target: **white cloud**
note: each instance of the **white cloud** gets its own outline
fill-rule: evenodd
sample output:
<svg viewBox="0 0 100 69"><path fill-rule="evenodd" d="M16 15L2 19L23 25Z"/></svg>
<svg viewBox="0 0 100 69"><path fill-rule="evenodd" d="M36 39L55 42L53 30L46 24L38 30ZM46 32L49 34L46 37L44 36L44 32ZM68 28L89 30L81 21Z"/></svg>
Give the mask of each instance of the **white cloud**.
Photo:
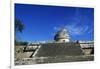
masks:
<svg viewBox="0 0 100 69"><path fill-rule="evenodd" d="M56 27L54 27L54 30L58 30L58 28Z"/></svg>
<svg viewBox="0 0 100 69"><path fill-rule="evenodd" d="M61 27L59 27L55 26L54 29L55 30L57 31L61 29Z"/></svg>
<svg viewBox="0 0 100 69"><path fill-rule="evenodd" d="M91 33L92 31L92 29L88 28L90 27L86 25L82 25L72 24L68 24L70 25L65 25L65 27L68 31L70 35L82 35L87 33ZM61 27L54 27L54 30L58 31L60 28Z"/></svg>
<svg viewBox="0 0 100 69"><path fill-rule="evenodd" d="M87 33L87 32L89 29L89 27L84 25L79 25L81 26L74 24L70 25L66 25L66 27L71 35L74 35L72 34L77 35L81 35L85 33Z"/></svg>

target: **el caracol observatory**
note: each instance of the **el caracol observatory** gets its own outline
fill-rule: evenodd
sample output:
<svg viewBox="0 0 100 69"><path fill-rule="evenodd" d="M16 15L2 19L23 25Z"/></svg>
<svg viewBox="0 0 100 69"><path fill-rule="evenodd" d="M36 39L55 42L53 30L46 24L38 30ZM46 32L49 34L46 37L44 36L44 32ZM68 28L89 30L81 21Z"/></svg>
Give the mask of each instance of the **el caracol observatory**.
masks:
<svg viewBox="0 0 100 69"><path fill-rule="evenodd" d="M49 43L41 44L37 51L36 52L32 57L49 57L47 56L51 57L62 56L74 56L83 55L83 52L81 48L79 43L69 42L70 40L68 32L66 29L67 28L62 28L60 29L56 32L56 33L54 37L55 42L53 43Z"/></svg>
<svg viewBox="0 0 100 69"><path fill-rule="evenodd" d="M68 31L66 28L62 28L58 30L55 35L54 38L55 41L61 43L65 43L70 41L70 39Z"/></svg>

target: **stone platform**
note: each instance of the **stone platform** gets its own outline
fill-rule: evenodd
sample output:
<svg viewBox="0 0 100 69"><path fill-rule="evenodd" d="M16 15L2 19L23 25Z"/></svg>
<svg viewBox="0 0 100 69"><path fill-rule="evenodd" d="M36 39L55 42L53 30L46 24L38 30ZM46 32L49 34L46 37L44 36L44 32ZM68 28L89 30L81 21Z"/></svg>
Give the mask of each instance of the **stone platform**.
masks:
<svg viewBox="0 0 100 69"><path fill-rule="evenodd" d="M50 57L63 56L74 56L83 55L83 52L80 46L80 44L76 43L48 43L46 44L42 44L38 50L33 56L34 57Z"/></svg>

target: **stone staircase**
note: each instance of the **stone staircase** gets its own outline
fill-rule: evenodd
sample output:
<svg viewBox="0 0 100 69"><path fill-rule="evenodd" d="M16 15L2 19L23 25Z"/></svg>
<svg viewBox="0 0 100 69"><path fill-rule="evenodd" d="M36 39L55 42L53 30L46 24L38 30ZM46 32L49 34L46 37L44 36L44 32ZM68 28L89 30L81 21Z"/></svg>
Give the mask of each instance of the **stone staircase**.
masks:
<svg viewBox="0 0 100 69"><path fill-rule="evenodd" d="M76 56L83 55L83 52L80 46L81 45L77 43L73 43L72 42L68 43L52 43L42 44L40 48L38 49L37 53L34 53L36 54L32 57L50 57L63 56Z"/></svg>

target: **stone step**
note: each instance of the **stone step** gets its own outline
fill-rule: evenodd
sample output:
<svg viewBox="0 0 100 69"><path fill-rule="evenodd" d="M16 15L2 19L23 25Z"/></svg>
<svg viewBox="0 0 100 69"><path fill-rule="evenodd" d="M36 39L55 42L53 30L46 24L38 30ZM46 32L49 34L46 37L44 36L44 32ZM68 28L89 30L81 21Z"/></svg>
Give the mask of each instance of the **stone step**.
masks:
<svg viewBox="0 0 100 69"><path fill-rule="evenodd" d="M64 55L69 56L74 56L83 55L83 52L80 46L80 44L76 43L47 43L49 44L45 44L41 45L42 46L38 49L37 53L32 57L46 57L51 56L49 57L60 56L66 56Z"/></svg>

